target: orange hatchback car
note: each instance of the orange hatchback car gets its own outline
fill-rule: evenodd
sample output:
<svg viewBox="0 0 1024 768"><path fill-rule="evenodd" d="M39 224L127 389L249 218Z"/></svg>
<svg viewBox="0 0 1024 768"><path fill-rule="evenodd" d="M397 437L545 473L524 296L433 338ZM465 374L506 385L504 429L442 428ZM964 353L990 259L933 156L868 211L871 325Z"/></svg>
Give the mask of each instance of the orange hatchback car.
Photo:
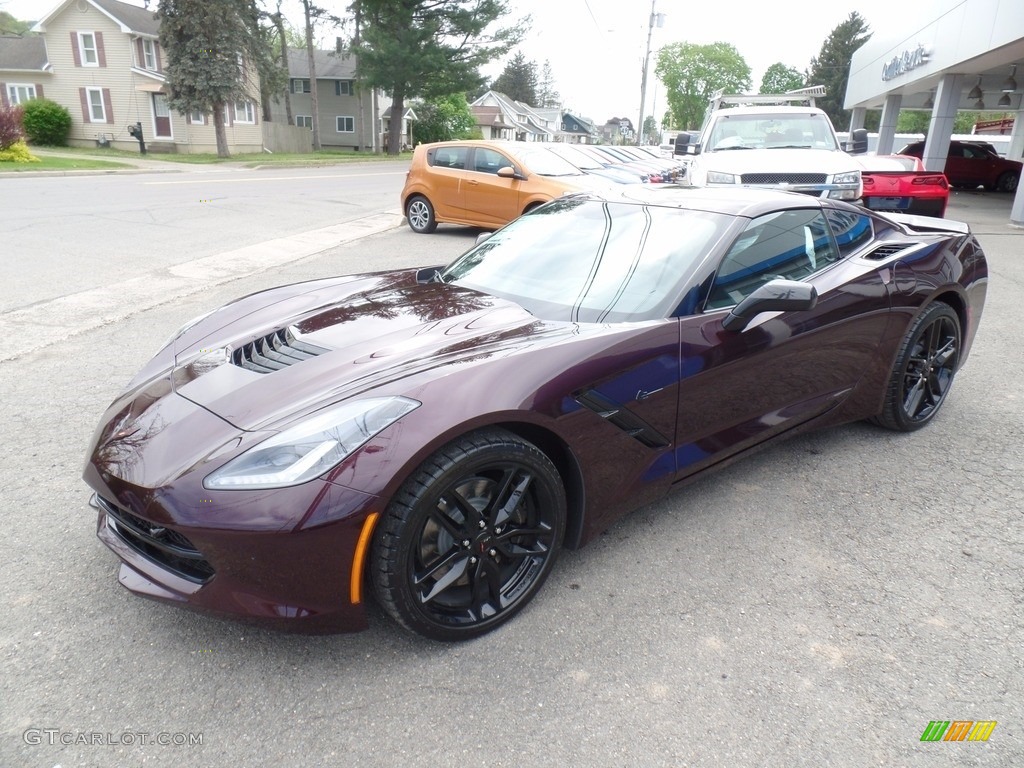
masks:
<svg viewBox="0 0 1024 768"><path fill-rule="evenodd" d="M485 228L498 228L535 207L568 193L608 188L603 180L585 174L544 147L525 142L469 141L449 141L416 146L401 197L402 206L411 229L418 233L432 233L439 222L459 224Z"/></svg>

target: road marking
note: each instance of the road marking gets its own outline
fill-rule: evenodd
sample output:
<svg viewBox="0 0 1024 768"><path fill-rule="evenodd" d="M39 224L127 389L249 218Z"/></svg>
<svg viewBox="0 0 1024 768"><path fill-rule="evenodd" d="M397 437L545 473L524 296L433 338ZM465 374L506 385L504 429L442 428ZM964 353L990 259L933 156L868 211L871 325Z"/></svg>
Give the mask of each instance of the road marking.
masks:
<svg viewBox="0 0 1024 768"><path fill-rule="evenodd" d="M405 175L406 171L377 173L316 175L277 177L236 177L216 179L203 179L168 181L157 181L143 182L144 185L176 185L197 184L257 182L296 180L344 179L366 177Z"/></svg>
<svg viewBox="0 0 1024 768"><path fill-rule="evenodd" d="M109 285L41 302L0 314L0 336L6 340L0 351L0 362L13 359L67 339L72 336L124 319L138 313L228 282L291 263L343 244L399 227L404 219L399 211L389 211L287 237L280 238L152 271L144 275Z"/></svg>

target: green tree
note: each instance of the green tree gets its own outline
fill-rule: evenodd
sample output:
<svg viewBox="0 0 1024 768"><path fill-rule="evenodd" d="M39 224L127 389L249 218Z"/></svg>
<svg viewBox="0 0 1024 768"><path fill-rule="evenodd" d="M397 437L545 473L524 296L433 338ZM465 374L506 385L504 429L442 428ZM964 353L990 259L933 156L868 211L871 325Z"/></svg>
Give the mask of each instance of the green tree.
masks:
<svg viewBox="0 0 1024 768"><path fill-rule="evenodd" d="M426 143L470 138L474 133L476 122L471 112L465 95L460 93L439 97L416 104L414 108L418 118L415 127L415 141Z"/></svg>
<svg viewBox="0 0 1024 768"><path fill-rule="evenodd" d="M480 67L490 61L504 55L522 39L526 19L511 28L494 26L510 11L506 0L358 0L351 8L359 11L361 18L361 38L353 47L358 56L359 73L364 85L383 89L391 94L391 128L388 138L388 154L398 155L401 143L401 120L397 117L404 114L406 100L416 96L429 98L452 93L472 91L481 85Z"/></svg>
<svg viewBox="0 0 1024 768"><path fill-rule="evenodd" d="M7 11L0 11L0 34L10 34L22 36L28 34L33 25L31 22L21 21L17 19Z"/></svg>
<svg viewBox="0 0 1024 768"><path fill-rule="evenodd" d="M549 60L545 60L538 79L537 90L537 102L536 106L543 108L557 108L561 106L561 98L559 93L555 88L555 80Z"/></svg>
<svg viewBox="0 0 1024 768"><path fill-rule="evenodd" d="M781 62L777 62L768 67L762 79L759 93L766 94L781 94L804 87L804 76L796 69L786 65Z"/></svg>
<svg viewBox="0 0 1024 768"><path fill-rule="evenodd" d="M160 42L166 53L166 71L168 102L173 109L186 114L193 111L213 114L218 157L229 157L224 121L226 105L240 99L258 98L259 94L247 72L248 67L261 58L263 40L252 27L254 14L252 0L159 0L159 13L161 17Z"/></svg>
<svg viewBox="0 0 1024 768"><path fill-rule="evenodd" d="M844 130L848 127L850 120L849 112L843 109L851 59L854 52L870 39L871 35L867 22L854 10L846 20L834 28L822 45L818 56L811 59L810 66L805 79L808 85L824 85L826 89L826 96L816 100L817 106L827 113L836 130Z"/></svg>
<svg viewBox="0 0 1024 768"><path fill-rule="evenodd" d="M643 127L643 142L651 145L660 144L660 130L657 123L657 119L652 115L645 116Z"/></svg>
<svg viewBox="0 0 1024 768"><path fill-rule="evenodd" d="M522 52L517 52L506 65L501 75L492 82L491 89L504 94L515 100L531 106L538 106L538 81L535 62L527 61Z"/></svg>
<svg viewBox="0 0 1024 768"><path fill-rule="evenodd" d="M721 89L727 92L745 92L751 87L751 69L733 45L724 42L702 45L683 42L666 45L658 52L655 72L665 86L673 125L683 130L700 128L712 94Z"/></svg>
<svg viewBox="0 0 1024 768"><path fill-rule="evenodd" d="M897 118L896 133L922 133L926 134L930 123L931 113L926 110L901 110Z"/></svg>

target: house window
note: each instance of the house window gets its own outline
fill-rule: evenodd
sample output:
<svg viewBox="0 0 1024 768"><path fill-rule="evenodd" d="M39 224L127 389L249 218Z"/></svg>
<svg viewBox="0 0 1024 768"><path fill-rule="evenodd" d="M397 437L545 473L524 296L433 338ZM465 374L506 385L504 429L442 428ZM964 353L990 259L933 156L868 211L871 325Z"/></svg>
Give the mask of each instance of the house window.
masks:
<svg viewBox="0 0 1024 768"><path fill-rule="evenodd" d="M101 88L85 88L86 92L90 121L94 123L103 123L107 122L102 90Z"/></svg>
<svg viewBox="0 0 1024 768"><path fill-rule="evenodd" d="M338 116L336 119L336 130L340 133L354 133L354 118L350 116Z"/></svg>
<svg viewBox="0 0 1024 768"><path fill-rule="evenodd" d="M79 32L78 35L80 58L82 66L99 66L98 54L95 35L90 32Z"/></svg>
<svg viewBox="0 0 1024 768"><path fill-rule="evenodd" d="M144 65L145 69L154 71L157 69L155 49L154 41L149 39L143 39L142 43L143 47L144 61Z"/></svg>
<svg viewBox="0 0 1024 768"><path fill-rule="evenodd" d="M294 78L292 81L292 93L310 93L310 79Z"/></svg>
<svg viewBox="0 0 1024 768"><path fill-rule="evenodd" d="M335 89L336 95L342 96L343 95L352 95L353 90L352 87L352 82L348 80L335 80Z"/></svg>
<svg viewBox="0 0 1024 768"><path fill-rule="evenodd" d="M199 125L206 125L206 115L202 111L196 110L189 113L188 119L190 124Z"/></svg>
<svg viewBox="0 0 1024 768"><path fill-rule="evenodd" d="M11 105L22 104L27 101L36 98L36 90L34 85L30 84L8 84L7 89L8 100Z"/></svg>
<svg viewBox="0 0 1024 768"><path fill-rule="evenodd" d="M255 111L253 103L250 101L235 102L235 122L245 124L255 124Z"/></svg>
<svg viewBox="0 0 1024 768"><path fill-rule="evenodd" d="M312 130L312 117L307 115L297 115L295 118L295 125L301 127L306 127Z"/></svg>

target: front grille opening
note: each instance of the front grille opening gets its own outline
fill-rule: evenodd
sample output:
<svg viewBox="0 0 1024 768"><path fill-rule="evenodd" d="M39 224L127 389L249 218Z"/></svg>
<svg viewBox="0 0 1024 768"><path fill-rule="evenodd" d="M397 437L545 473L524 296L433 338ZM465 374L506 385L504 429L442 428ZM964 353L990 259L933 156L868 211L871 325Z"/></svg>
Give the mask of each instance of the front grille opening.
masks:
<svg viewBox="0 0 1024 768"><path fill-rule="evenodd" d="M111 528L123 541L144 556L186 580L201 584L210 580L216 572L186 536L176 531L149 522L117 506L107 499L97 496L98 502L112 523Z"/></svg>
<svg viewBox="0 0 1024 768"><path fill-rule="evenodd" d="M232 364L259 373L270 373L327 352L327 349L302 341L293 326L268 334L236 349L232 353Z"/></svg>
<svg viewBox="0 0 1024 768"><path fill-rule="evenodd" d="M753 173L741 175L741 184L775 185L784 183L793 184L824 184L827 178L827 174L811 173Z"/></svg>

